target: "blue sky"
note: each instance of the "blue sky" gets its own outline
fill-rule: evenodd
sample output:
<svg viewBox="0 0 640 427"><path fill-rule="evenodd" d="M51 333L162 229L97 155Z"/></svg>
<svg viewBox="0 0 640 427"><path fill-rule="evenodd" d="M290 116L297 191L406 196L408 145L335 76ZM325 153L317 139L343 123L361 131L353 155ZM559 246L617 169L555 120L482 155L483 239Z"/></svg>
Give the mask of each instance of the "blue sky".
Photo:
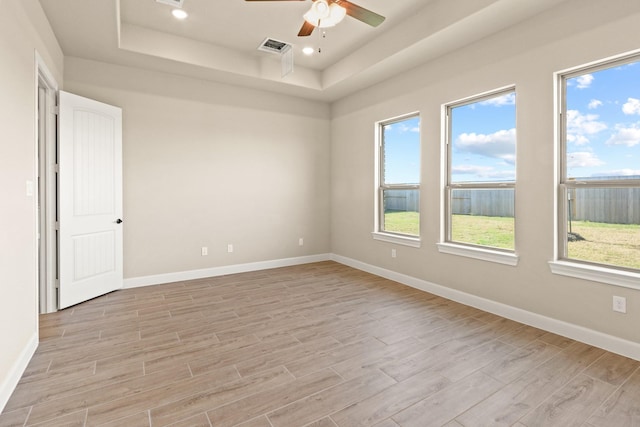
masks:
<svg viewBox="0 0 640 427"><path fill-rule="evenodd" d="M385 161L386 169L384 172L384 180L386 184L418 184L420 181L420 119L416 116L384 126Z"/></svg>
<svg viewBox="0 0 640 427"><path fill-rule="evenodd" d="M637 62L586 74L567 80L567 117L567 177L572 178L583 178L640 175L640 63Z"/></svg>
<svg viewBox="0 0 640 427"><path fill-rule="evenodd" d="M511 181L515 180L516 170L516 96L514 91L487 99L453 108L451 112L451 182L492 182Z"/></svg>

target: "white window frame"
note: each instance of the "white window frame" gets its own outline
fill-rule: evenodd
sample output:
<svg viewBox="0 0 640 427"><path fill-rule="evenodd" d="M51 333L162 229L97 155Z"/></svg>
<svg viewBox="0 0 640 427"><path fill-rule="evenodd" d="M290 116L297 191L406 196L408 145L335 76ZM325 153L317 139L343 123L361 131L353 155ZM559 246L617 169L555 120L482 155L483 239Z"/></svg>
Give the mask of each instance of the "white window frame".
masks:
<svg viewBox="0 0 640 427"><path fill-rule="evenodd" d="M420 193L420 183L416 184L392 184L386 185L384 182L384 126L416 117L420 119L420 126L422 127L422 122L419 111L415 111L403 115L376 122L375 137L376 145L375 154L375 189L374 230L372 234L373 239L396 244L418 248L421 246L421 236L387 231L383 229L384 219L384 190L416 190ZM420 130L420 140L422 137L422 128ZM420 172L422 165L420 153ZM421 217L421 206L419 206L419 214ZM422 143L420 149L422 153Z"/></svg>
<svg viewBox="0 0 640 427"><path fill-rule="evenodd" d="M443 126L442 136L443 140L442 160L443 174L442 212L441 231L441 242L437 244L439 252L449 254L467 257L512 266L516 266L518 262L518 257L515 250L497 248L453 241L451 237L451 195L453 190L460 189L511 189L516 190L516 179L512 182L452 183L451 179L452 145L450 140L452 123L451 116L451 110L458 107L479 102L511 93L516 93L516 88L514 84L452 102L442 106ZM515 200L514 203L514 224L516 220L515 215ZM516 239L514 226L514 247Z"/></svg>
<svg viewBox="0 0 640 427"><path fill-rule="evenodd" d="M567 253L568 239L566 238L568 231L566 218L568 214L568 195L571 190L583 188L615 188L640 187L640 180L598 180L580 181L567 179L566 154L566 81L574 77L628 63L640 61L640 49L624 54L615 56L554 73L555 104L554 109L554 122L556 130L555 143L556 160L555 199L555 247L554 260L549 262L552 273L560 275L583 279L634 289L640 289L640 271L627 268L568 258Z"/></svg>

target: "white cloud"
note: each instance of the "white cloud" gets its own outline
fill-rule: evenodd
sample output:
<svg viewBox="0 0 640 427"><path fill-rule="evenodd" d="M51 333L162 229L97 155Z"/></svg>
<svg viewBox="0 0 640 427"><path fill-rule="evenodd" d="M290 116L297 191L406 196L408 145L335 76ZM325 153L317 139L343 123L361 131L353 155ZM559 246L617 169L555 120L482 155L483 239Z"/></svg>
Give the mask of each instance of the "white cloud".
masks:
<svg viewBox="0 0 640 427"><path fill-rule="evenodd" d="M567 141L576 145L585 145L589 143L589 139L587 138L583 135L567 134Z"/></svg>
<svg viewBox="0 0 640 427"><path fill-rule="evenodd" d="M419 121L416 126L409 126L405 123L399 122L400 123L390 124L384 125L385 132L386 131L395 131L403 133L406 132L410 132L419 133L420 131Z"/></svg>
<svg viewBox="0 0 640 427"><path fill-rule="evenodd" d="M608 145L624 145L630 147L640 144L640 123L636 123L630 127L624 127L620 126L620 125L616 127L617 132L609 138L606 143Z"/></svg>
<svg viewBox="0 0 640 427"><path fill-rule="evenodd" d="M582 114L576 110L567 110L567 126L569 131L575 131L581 134L594 134L606 129L607 125L603 122L598 121L599 116L595 114Z"/></svg>
<svg viewBox="0 0 640 427"><path fill-rule="evenodd" d="M592 175L595 176L600 177L605 176L609 177L609 176L613 177L620 176L640 176L640 169L635 170L626 168L624 169L606 171Z"/></svg>
<svg viewBox="0 0 640 427"><path fill-rule="evenodd" d="M605 163L597 157L594 153L586 151L580 152L573 152L567 154L567 168L600 166Z"/></svg>
<svg viewBox="0 0 640 427"><path fill-rule="evenodd" d="M400 126L399 131L402 132L415 132L413 133L419 132L419 124L416 126L407 126L406 124L402 123L400 123Z"/></svg>
<svg viewBox="0 0 640 427"><path fill-rule="evenodd" d="M465 133L461 134L455 142L455 146L458 150L488 157L501 159L510 164L515 164L516 129L510 129L508 130L501 130L491 134L487 134Z"/></svg>
<svg viewBox="0 0 640 427"><path fill-rule="evenodd" d="M594 79L593 75L589 74L586 74L581 76L576 79L577 83L577 88L580 89L584 89L589 88Z"/></svg>
<svg viewBox="0 0 640 427"><path fill-rule="evenodd" d="M624 114L629 115L637 114L640 115L640 99L632 98L628 98L627 102L623 105L622 110Z"/></svg>
<svg viewBox="0 0 640 427"><path fill-rule="evenodd" d="M460 165L458 166L452 167L452 175L471 175L486 179L490 179L511 180L515 179L515 175L514 171L496 171L493 167L474 165Z"/></svg>
<svg viewBox="0 0 640 427"><path fill-rule="evenodd" d="M567 110L567 139L568 141L577 145L584 145L589 143L588 135L593 135L608 128L604 122L598 121L599 116L595 114L583 114L576 110Z"/></svg>
<svg viewBox="0 0 640 427"><path fill-rule="evenodd" d="M589 103L588 106L589 109L595 109L603 105L602 101L596 99L592 99Z"/></svg>
<svg viewBox="0 0 640 427"><path fill-rule="evenodd" d="M515 93L511 93L507 94L497 97L496 97L480 102L480 105L498 106L511 105L515 105Z"/></svg>
<svg viewBox="0 0 640 427"><path fill-rule="evenodd" d="M471 165L460 165L454 166L451 170L453 174L465 174L482 175L493 172L494 168L485 166Z"/></svg>

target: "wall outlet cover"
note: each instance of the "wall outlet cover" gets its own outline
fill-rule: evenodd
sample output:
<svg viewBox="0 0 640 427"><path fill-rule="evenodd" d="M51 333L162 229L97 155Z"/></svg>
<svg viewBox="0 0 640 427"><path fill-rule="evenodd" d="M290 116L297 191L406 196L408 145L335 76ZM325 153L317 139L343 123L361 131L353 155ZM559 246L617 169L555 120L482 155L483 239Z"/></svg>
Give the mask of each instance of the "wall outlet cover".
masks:
<svg viewBox="0 0 640 427"><path fill-rule="evenodd" d="M613 311L622 313L626 313L626 298L624 297L617 296L613 296Z"/></svg>

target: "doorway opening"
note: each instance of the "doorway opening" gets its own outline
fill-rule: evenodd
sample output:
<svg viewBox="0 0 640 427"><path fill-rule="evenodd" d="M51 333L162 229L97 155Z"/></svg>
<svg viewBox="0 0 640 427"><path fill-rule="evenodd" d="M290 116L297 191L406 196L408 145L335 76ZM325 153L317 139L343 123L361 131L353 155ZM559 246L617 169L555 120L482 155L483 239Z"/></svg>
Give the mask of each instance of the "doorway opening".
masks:
<svg viewBox="0 0 640 427"><path fill-rule="evenodd" d="M58 85L42 59L36 52L37 80L36 124L37 134L36 142L37 192L36 204L37 208L37 225L36 234L37 240L39 313L57 312L58 306L57 287L58 279L57 182L57 97Z"/></svg>

